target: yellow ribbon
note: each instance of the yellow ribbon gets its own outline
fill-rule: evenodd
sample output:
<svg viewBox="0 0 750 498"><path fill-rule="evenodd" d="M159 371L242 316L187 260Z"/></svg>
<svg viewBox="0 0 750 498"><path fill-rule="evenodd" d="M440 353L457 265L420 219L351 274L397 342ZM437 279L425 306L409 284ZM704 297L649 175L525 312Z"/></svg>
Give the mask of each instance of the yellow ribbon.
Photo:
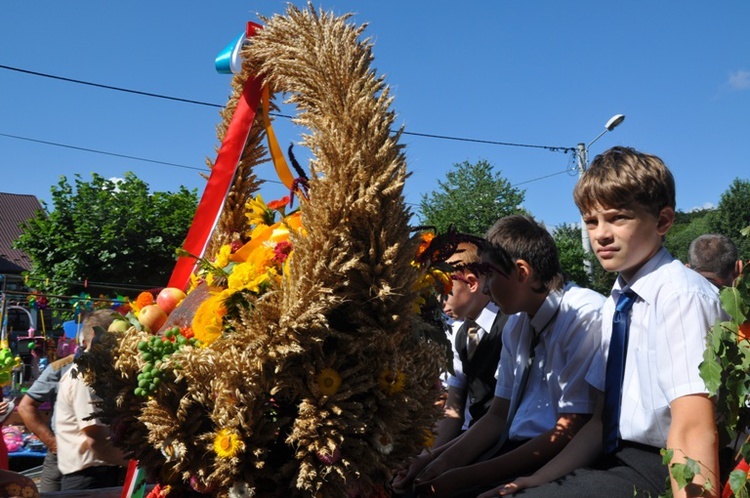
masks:
<svg viewBox="0 0 750 498"><path fill-rule="evenodd" d="M284 156L280 148L274 131L272 127L269 115L270 99L269 87L265 85L262 90L261 103L263 110L261 114L266 132L268 140L269 151L277 173L282 183L291 190L294 180L294 176L291 172L287 164Z"/></svg>

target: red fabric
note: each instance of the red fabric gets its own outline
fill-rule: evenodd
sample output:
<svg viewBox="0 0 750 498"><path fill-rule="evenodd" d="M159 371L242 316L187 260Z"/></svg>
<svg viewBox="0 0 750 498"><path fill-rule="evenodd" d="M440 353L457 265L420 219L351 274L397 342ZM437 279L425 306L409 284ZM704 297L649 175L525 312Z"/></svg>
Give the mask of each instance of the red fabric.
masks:
<svg viewBox="0 0 750 498"><path fill-rule="evenodd" d="M725 483L722 495L722 498L732 498L734 495L732 490L728 482ZM743 459L737 465L734 470L739 470L743 471L747 473L750 468L750 464Z"/></svg>
<svg viewBox="0 0 750 498"><path fill-rule="evenodd" d="M183 247L188 253L199 257L203 255L209 239L221 212L230 188L261 98L262 79L251 77L246 81L241 98L234 113L202 197L200 201ZM186 290L196 262L193 257L180 257L177 262L167 286Z"/></svg>
<svg viewBox="0 0 750 498"><path fill-rule="evenodd" d="M4 438L0 437L0 469L5 470L9 470L9 463L8 450L4 440Z"/></svg>

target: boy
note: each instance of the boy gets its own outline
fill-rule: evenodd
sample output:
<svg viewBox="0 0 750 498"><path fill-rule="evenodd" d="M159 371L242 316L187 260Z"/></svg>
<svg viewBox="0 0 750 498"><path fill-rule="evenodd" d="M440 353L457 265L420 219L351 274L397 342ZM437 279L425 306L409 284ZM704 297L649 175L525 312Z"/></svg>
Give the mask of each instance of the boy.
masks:
<svg viewBox="0 0 750 498"><path fill-rule="evenodd" d="M480 260L475 244L464 242L457 245L455 253L446 261L456 269L452 274L453 286L444 303L444 312L453 319L462 321L462 325L458 328L453 341L454 363L454 372L448 379L448 395L445 407L445 418L439 421L436 430L437 436L433 446L437 447L449 441L465 430L488 411L495 387L495 375L502 345L501 334L507 318L483 292L484 277L473 269Z"/></svg>
<svg viewBox="0 0 750 498"><path fill-rule="evenodd" d="M494 483L533 471L555 456L590 417L595 405L594 390L583 380L600 340L600 309L604 298L595 292L573 286L564 287L555 242L545 228L526 216L509 216L498 221L487 234L488 245L480 253L487 272L485 290L509 318L502 335L503 343L495 393L489 412L458 438L415 461L407 477L416 476L416 493L433 496L474 496Z"/></svg>
<svg viewBox="0 0 750 498"><path fill-rule="evenodd" d="M664 492L669 469L661 463L660 448L674 449L673 463L684 463L687 456L699 462L701 473L695 477L694 484L682 490L670 475L673 496L718 496L718 437L713 405L699 374L707 330L723 315L716 291L707 280L672 257L662 246L663 238L674 220L675 190L673 177L660 158L630 148L615 147L596 157L575 188L574 198L582 214L597 258L605 269L620 272L603 310L602 351L608 356L607 361L595 361L586 379L597 389L614 393L614 399L621 402L619 413L606 409L596 415L557 458L535 474L494 491L503 495L559 477L574 469L579 469L552 483L523 491L523 497L553 496L560 497L606 496L611 497L656 496ZM622 387L607 378L607 369L621 363L615 348L621 327L612 321L616 314L629 320ZM634 297L630 311L618 311L621 295ZM605 456L597 458L603 442ZM595 468L579 468L594 462ZM604 431L610 422L613 431ZM708 481L707 490L700 489Z"/></svg>

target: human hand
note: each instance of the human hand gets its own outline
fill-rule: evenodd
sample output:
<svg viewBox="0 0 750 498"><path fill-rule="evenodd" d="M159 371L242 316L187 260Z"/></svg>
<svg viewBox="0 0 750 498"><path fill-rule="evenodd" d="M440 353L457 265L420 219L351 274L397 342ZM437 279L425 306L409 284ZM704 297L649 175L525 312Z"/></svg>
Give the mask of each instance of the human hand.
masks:
<svg viewBox="0 0 750 498"><path fill-rule="evenodd" d="M0 416L5 415L8 410L9 405L9 401L5 399L3 399L0 403Z"/></svg>
<svg viewBox="0 0 750 498"><path fill-rule="evenodd" d="M435 480L436 480L452 469L451 464L441 457L438 457L430 462L414 479L414 486L419 495L431 496L436 492L430 489L435 485Z"/></svg>
<svg viewBox="0 0 750 498"><path fill-rule="evenodd" d="M414 480L431 461L432 457L430 453L423 453L409 461L399 469L398 469L391 485L393 490L398 494L404 493L411 488Z"/></svg>
<svg viewBox="0 0 750 498"><path fill-rule="evenodd" d="M461 480L460 469L447 470L431 480L427 481L420 481L416 483L415 488L416 493L419 497L442 498L450 498L463 488Z"/></svg>
<svg viewBox="0 0 750 498"><path fill-rule="evenodd" d="M528 476L524 477L520 477L509 483L501 485L493 489L479 495L477 498L493 498L499 496L503 496L510 495L524 489L538 486L540 484L535 481L532 476Z"/></svg>

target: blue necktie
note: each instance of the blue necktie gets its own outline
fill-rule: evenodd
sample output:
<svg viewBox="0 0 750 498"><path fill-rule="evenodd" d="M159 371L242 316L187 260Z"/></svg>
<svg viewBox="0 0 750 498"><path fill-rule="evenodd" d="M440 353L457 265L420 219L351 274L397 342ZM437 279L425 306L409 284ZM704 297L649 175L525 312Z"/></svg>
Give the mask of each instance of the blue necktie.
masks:
<svg viewBox="0 0 750 498"><path fill-rule="evenodd" d="M619 445L618 433L621 407L622 389L628 340L629 312L637 296L630 290L620 295L616 306L613 321L612 331L606 368L604 409L602 414L603 434L603 449L606 455L617 450Z"/></svg>

